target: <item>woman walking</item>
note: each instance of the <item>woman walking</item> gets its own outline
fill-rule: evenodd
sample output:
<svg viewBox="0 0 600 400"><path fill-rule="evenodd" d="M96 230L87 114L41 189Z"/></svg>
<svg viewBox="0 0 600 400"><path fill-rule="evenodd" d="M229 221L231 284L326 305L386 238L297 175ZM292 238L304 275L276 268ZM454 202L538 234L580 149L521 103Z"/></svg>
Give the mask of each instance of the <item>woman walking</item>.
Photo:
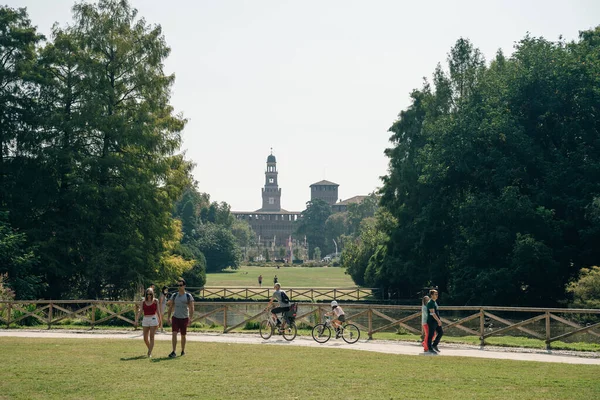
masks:
<svg viewBox="0 0 600 400"><path fill-rule="evenodd" d="M147 356L151 358L154 345L154 339L157 328L159 325L161 320L161 316L158 309L159 304L157 299L154 296L154 292L150 287L145 291L145 296L138 310L138 315L136 315L136 324L139 317L139 312L143 310L143 318L142 323L144 340L148 349Z"/></svg>

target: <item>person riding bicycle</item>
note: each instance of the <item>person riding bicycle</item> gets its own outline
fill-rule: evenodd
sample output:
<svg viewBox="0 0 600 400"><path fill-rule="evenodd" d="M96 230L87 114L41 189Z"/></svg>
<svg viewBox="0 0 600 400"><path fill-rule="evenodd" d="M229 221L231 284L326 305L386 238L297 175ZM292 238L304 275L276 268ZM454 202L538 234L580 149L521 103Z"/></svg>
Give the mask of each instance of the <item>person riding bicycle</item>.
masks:
<svg viewBox="0 0 600 400"><path fill-rule="evenodd" d="M277 326L279 327L281 326L281 322L277 316L277 313L287 313L290 309L290 304L289 299L284 290L281 290L281 285L275 282L274 287L275 290L268 304L267 309L271 308L274 300L277 300L279 306L271 309L271 313L273 314L277 321Z"/></svg>
<svg viewBox="0 0 600 400"><path fill-rule="evenodd" d="M341 331L340 327L345 321L345 314L342 308L338 305L337 301L333 300L331 304L332 311L325 314L325 315L330 316L334 316L334 318L331 322L336 331L336 338L339 338Z"/></svg>

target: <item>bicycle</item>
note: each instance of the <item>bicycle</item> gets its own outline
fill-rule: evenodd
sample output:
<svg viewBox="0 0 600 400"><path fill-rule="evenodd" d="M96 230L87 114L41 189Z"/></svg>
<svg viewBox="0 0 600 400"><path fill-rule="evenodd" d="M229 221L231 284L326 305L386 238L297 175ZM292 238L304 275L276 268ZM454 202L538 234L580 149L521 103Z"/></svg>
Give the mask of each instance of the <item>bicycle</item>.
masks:
<svg viewBox="0 0 600 400"><path fill-rule="evenodd" d="M271 313L269 308L267 311L270 315L264 320L260 322L259 329L259 333L262 338L266 340L270 338L277 328L278 334L281 334L285 340L292 341L296 337L297 333L297 329L296 325L294 321L287 317L286 312L278 313L283 321L280 327L277 327L276 322L275 316Z"/></svg>
<svg viewBox="0 0 600 400"><path fill-rule="evenodd" d="M332 330L332 325L331 318L327 316L324 323L320 323L315 326L312 331L312 336L315 341L321 344L327 342L331 338ZM336 338L342 337L345 342L351 344L355 343L359 340L360 336L360 330L356 325L349 323L343 324L339 327L339 331L336 332Z"/></svg>

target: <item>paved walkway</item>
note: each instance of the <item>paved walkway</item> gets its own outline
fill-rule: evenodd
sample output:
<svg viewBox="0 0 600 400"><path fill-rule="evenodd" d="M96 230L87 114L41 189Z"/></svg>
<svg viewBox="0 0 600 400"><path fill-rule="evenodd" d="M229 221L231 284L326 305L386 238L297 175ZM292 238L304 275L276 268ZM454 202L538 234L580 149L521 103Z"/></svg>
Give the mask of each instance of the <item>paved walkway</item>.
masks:
<svg viewBox="0 0 600 400"><path fill-rule="evenodd" d="M187 335L188 341L263 345L286 346L321 347L375 352L430 357L437 357L434 355L424 354L421 346L415 343L377 340L360 340L356 344L349 345L340 339L336 340L332 338L329 342L322 344L317 343L309 337L297 337L293 342L287 342L281 337L275 336L268 340L264 340L257 334L244 334L190 333ZM440 348L441 352L439 356L466 357L559 363L600 365L600 353L562 351L555 350L545 351L530 349L522 349L490 347L481 348L474 346L447 344L441 343ZM0 331L0 337L47 338L121 339L130 340L142 340L142 331L122 331L118 332L98 331L61 331L23 330L4 330ZM171 340L171 333L158 333L155 340Z"/></svg>

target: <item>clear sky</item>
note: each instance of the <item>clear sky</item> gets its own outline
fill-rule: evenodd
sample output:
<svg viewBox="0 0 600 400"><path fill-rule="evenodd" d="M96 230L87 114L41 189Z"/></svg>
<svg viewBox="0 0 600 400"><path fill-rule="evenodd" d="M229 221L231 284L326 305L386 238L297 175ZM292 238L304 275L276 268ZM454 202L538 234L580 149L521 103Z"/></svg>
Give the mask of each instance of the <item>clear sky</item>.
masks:
<svg viewBox="0 0 600 400"><path fill-rule="evenodd" d="M196 165L194 175L200 190L210 194L213 201L225 201L238 211L251 211L261 207L261 188L264 184L265 163L271 147L277 158L283 209L301 211L310 197L309 184L325 179L339 184L339 197L343 199L372 192L381 185L380 177L387 172L387 158L382 154L389 144L387 131L401 110L408 106L410 90L421 86L423 77L430 77L437 63L444 63L449 49L459 37L469 38L489 61L500 47L509 56L514 44L528 33L555 41L561 34L568 40L577 39L578 32L600 24L600 0L547 1L519 0L475 1L327 0L129 0L150 24L160 24L172 51L165 68L176 75L172 104L190 120L184 131L183 150ZM3 0L9 7L27 7L32 23L48 37L52 23L65 24L71 20L72 0Z"/></svg>

